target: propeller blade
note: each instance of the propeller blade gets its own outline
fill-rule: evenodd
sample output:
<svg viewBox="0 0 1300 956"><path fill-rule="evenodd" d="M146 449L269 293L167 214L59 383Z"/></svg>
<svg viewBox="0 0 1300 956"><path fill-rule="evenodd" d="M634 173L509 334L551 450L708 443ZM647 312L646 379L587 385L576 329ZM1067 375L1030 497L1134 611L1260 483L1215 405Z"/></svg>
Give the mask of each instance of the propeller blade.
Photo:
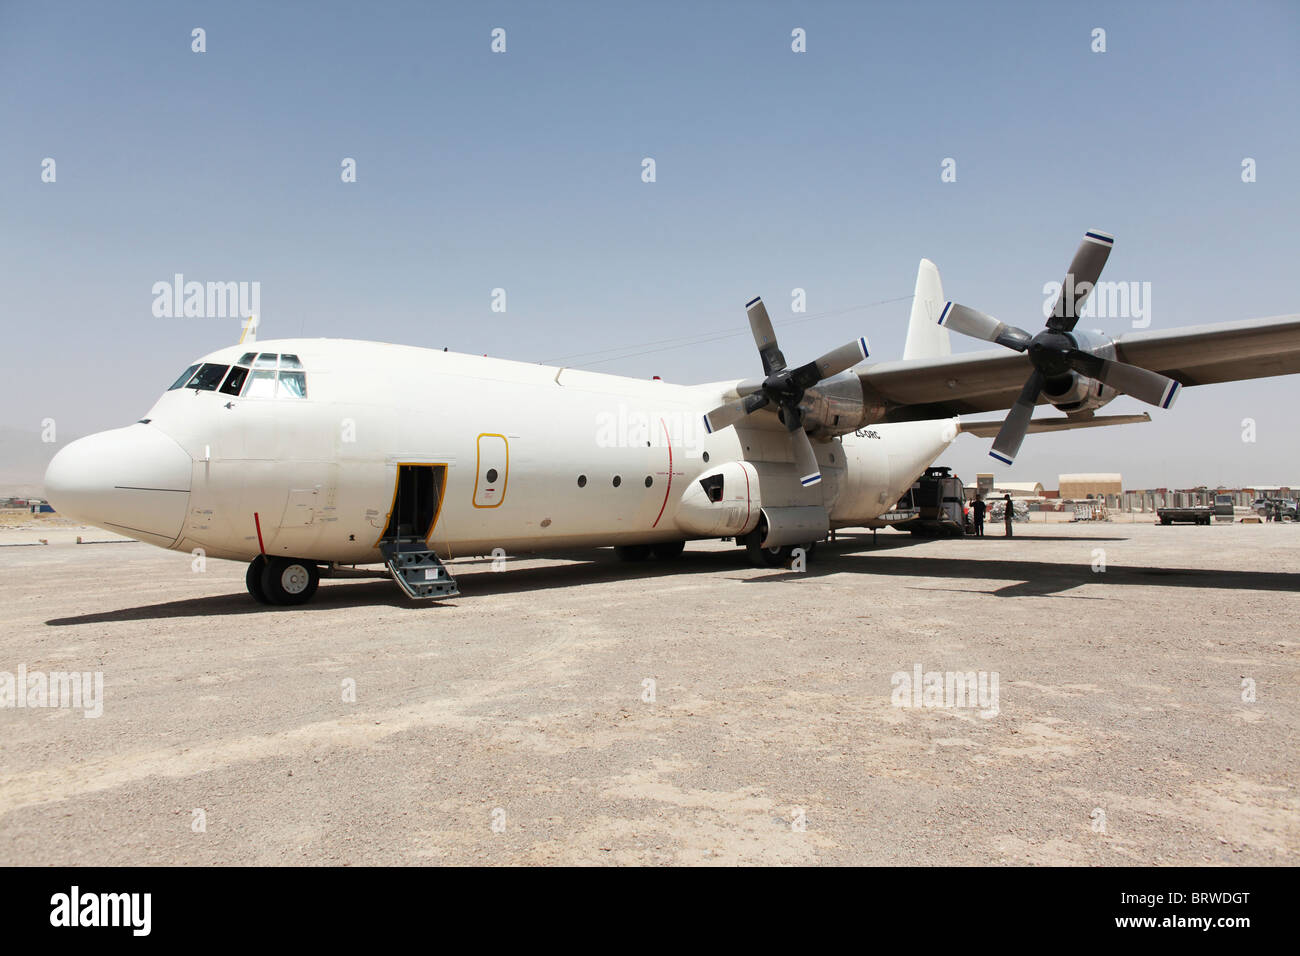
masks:
<svg viewBox="0 0 1300 956"><path fill-rule="evenodd" d="M1084 374L1091 376L1122 393L1164 409L1170 408L1175 401L1181 387L1180 383L1159 373L1126 363L1102 358L1086 352L1075 350L1070 353L1071 365Z"/></svg>
<svg viewBox="0 0 1300 956"><path fill-rule="evenodd" d="M1028 378L1015 404L1010 410L995 439L989 456L1007 465L1012 465L1027 432L1037 401L1045 382L1043 374L1035 369Z"/></svg>
<svg viewBox="0 0 1300 956"><path fill-rule="evenodd" d="M704 417L704 422L707 433L711 433L734 424L753 412L769 404L770 400L763 392L755 392L737 401L720 406L707 413Z"/></svg>
<svg viewBox="0 0 1300 956"><path fill-rule="evenodd" d="M863 337L855 341L835 349L812 362L798 368L791 373L791 379L800 388L808 388L825 379L846 371L869 356L867 339Z"/></svg>
<svg viewBox="0 0 1300 956"><path fill-rule="evenodd" d="M778 346L777 339L769 315L760 297L756 297L745 305L752 333L762 361L765 376L786 369L786 361Z"/></svg>
<svg viewBox="0 0 1300 956"><path fill-rule="evenodd" d="M1058 331L1071 331L1077 323L1078 314L1099 278L1113 246L1114 239L1112 235L1089 229L1081 242L1071 263L1056 304L1047 324L1048 328Z"/></svg>
<svg viewBox="0 0 1300 956"><path fill-rule="evenodd" d="M784 407L788 428L791 421L795 421L794 427L789 429L795 463L801 486L810 487L820 482L822 478L816 456L807 433L803 430L801 417L796 409ZM795 416L790 414L793 409Z"/></svg>
<svg viewBox="0 0 1300 956"><path fill-rule="evenodd" d="M956 303L948 301L942 310L938 320L938 325L951 329L968 336L1000 344L1018 351L1025 351L1031 338L1027 332L1007 325L994 317Z"/></svg>

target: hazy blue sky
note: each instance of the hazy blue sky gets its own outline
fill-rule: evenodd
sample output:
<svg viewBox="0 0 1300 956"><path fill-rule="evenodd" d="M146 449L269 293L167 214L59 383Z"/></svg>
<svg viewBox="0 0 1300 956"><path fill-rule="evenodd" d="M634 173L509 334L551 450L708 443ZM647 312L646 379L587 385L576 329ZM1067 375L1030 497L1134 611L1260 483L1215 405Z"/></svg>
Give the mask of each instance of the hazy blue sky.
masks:
<svg viewBox="0 0 1300 956"><path fill-rule="evenodd" d="M909 297L920 256L937 261L949 296L1033 329L1041 326L1042 284L1061 277L1086 227L1116 234L1105 279L1152 283L1152 329L1299 311L1300 3L1017 3L39 4L0 2L0 261L4 261L4 365L0 424L33 430L49 415L67 437L134 421L192 357L237 339L235 320L154 318L152 285L177 273L198 281L260 281L264 335L355 336L693 382L751 375L759 369L742 303L762 293L781 331L794 287L806 288L810 316L781 335L787 356L800 362L865 332L878 359L899 356L909 307ZM1123 471L1127 485L1300 481L1300 382L1294 377L1188 391L1156 424L1030 438L1010 477L1054 483L1063 470ZM946 459L968 477L988 469L987 441L963 436ZM645 353L645 343L732 331L707 342ZM1258 443L1241 443L1242 417L1258 420ZM342 158L356 158L358 182L340 182ZM508 312L489 311L493 288L507 289ZM490 52L492 28L507 30L507 53ZM1107 53L1090 52L1092 28L1106 29ZM1241 182L1242 158L1257 160L1258 182ZM641 182L642 157L657 160L657 182ZM957 160L957 182L939 181L944 157ZM807 30L807 53L791 52L793 28ZM43 158L56 159L57 183L41 182ZM205 29L207 53L191 52L192 28ZM1092 323L1117 335L1128 320Z"/></svg>

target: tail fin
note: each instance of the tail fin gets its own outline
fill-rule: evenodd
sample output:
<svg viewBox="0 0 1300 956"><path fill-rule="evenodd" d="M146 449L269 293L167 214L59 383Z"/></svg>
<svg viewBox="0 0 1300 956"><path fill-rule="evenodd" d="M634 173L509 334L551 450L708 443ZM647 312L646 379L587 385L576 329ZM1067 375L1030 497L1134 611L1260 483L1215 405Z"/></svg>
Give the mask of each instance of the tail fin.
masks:
<svg viewBox="0 0 1300 956"><path fill-rule="evenodd" d="M938 324L938 319L945 301L939 272L935 264L927 259L922 259L919 265L909 326L903 355L904 359L943 357L952 354L948 330Z"/></svg>

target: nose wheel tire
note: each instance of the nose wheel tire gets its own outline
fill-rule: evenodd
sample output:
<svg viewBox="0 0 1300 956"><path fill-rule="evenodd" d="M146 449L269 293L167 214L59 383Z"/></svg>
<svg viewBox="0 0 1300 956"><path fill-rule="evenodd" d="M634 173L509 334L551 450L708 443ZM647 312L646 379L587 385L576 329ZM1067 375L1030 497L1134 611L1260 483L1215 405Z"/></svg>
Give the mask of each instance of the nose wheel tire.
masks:
<svg viewBox="0 0 1300 956"><path fill-rule="evenodd" d="M319 571L315 563L291 558L274 557L265 559L260 578L260 584L266 603L283 606L298 605L310 600L316 591L319 581Z"/></svg>

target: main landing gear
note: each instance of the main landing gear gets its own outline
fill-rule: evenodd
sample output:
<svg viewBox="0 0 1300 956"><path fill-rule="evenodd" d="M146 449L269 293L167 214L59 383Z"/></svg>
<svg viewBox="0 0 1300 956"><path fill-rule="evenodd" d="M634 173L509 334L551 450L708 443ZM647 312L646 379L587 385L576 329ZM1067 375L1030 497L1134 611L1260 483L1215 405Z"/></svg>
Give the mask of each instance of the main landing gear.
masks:
<svg viewBox="0 0 1300 956"><path fill-rule="evenodd" d="M796 549L802 549L806 558L810 559L816 546L816 542L802 545L791 545L768 548L761 547L760 531L757 529L741 539L751 564L758 567L791 567Z"/></svg>
<svg viewBox="0 0 1300 956"><path fill-rule="evenodd" d="M319 581L319 569L315 563L298 559L260 555L250 563L246 576L246 585L250 594L260 603L279 606L299 605L307 602L316 592Z"/></svg>

